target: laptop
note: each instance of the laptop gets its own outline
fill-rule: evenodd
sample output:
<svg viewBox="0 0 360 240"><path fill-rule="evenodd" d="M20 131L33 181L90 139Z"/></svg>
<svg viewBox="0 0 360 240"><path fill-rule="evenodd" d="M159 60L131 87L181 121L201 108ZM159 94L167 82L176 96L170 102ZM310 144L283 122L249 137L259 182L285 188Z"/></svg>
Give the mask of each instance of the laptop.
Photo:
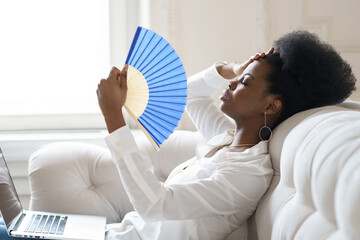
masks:
<svg viewBox="0 0 360 240"><path fill-rule="evenodd" d="M101 216L80 215L70 214L64 214L36 211L25 211L22 207L3 154L0 148L0 214L1 214L9 236L28 238L63 239L76 239L97 240L104 239L105 235L105 230L106 218Z"/></svg>

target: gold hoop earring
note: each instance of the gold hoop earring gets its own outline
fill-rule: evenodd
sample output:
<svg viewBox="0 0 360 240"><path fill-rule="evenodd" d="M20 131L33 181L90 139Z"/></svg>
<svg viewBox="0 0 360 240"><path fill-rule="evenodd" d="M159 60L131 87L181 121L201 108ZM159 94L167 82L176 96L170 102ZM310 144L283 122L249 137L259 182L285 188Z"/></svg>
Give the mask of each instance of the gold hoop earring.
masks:
<svg viewBox="0 0 360 240"><path fill-rule="evenodd" d="M270 129L267 125L267 121L266 116L267 118L267 112L264 113L265 122L264 126L260 128L259 133L259 137L261 140L262 141L270 141L270 140L272 137L272 132L271 127Z"/></svg>

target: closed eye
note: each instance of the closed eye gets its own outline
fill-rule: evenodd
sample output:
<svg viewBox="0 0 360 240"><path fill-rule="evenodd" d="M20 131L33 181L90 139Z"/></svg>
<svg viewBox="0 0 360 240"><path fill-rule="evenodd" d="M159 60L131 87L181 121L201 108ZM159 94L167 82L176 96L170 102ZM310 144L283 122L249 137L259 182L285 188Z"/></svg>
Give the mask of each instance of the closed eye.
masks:
<svg viewBox="0 0 360 240"><path fill-rule="evenodd" d="M245 74L241 80L241 84L245 85L246 87L249 83L249 80L250 82L253 78L253 77L250 73L246 73L248 74Z"/></svg>
<svg viewBox="0 0 360 240"><path fill-rule="evenodd" d="M242 85L247 86L248 85L251 78L247 77L246 77L242 79L241 82Z"/></svg>

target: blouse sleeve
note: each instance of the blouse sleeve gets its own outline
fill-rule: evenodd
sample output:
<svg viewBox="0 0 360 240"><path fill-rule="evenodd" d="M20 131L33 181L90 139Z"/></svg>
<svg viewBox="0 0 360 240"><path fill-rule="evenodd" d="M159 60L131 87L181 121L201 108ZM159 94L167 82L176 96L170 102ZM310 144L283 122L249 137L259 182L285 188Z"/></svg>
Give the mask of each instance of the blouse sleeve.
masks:
<svg viewBox="0 0 360 240"><path fill-rule="evenodd" d="M259 155L254 155L252 160L247 163L240 162L236 164L230 163L216 169L210 177L206 178L179 184L172 184L166 185L162 182L158 180L153 172L153 168L151 160L142 155L138 150L137 146L129 128L126 126L115 131L106 137L106 142L109 147L123 183L130 200L136 210L144 220L150 221L173 220L189 219L236 213L242 210L246 214L255 209L257 203L265 192L269 184L272 174L271 169L264 166L259 161L270 162L267 154Z"/></svg>
<svg viewBox="0 0 360 240"><path fill-rule="evenodd" d="M199 73L192 76L188 79L188 97L186 109L190 117L198 130L204 138L207 141L213 137L222 133L229 129L234 129L234 123L220 111L219 107L214 104L214 100L209 97L211 95L227 82L216 70L216 63L213 66Z"/></svg>

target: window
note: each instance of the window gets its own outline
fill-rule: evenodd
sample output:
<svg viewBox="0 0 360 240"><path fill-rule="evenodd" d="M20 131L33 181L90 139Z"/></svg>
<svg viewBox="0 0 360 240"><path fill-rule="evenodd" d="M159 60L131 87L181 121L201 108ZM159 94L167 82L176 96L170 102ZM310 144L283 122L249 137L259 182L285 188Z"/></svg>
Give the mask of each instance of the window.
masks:
<svg viewBox="0 0 360 240"><path fill-rule="evenodd" d="M96 93L97 85L100 79L107 76L111 65L122 65L114 62L126 57L129 41L133 37L128 34L119 34L119 28L125 32L135 32L136 23L132 22L133 31L129 27L127 20L129 10L135 12L137 8L132 1L121 0L119 1L109 0L5 0L0 2L0 28L2 35L0 39L0 130L23 129L88 128L103 126L103 122L97 102Z"/></svg>
<svg viewBox="0 0 360 240"><path fill-rule="evenodd" d="M2 1L0 20L2 27L1 31L3 36L0 40L1 66L0 78L2 82L0 91L2 106L0 110L0 114L34 114L75 113L93 113L98 111L96 107L95 88L98 81L109 68L108 53L107 13L104 9L106 1L90 0L17 0L15 1Z"/></svg>

